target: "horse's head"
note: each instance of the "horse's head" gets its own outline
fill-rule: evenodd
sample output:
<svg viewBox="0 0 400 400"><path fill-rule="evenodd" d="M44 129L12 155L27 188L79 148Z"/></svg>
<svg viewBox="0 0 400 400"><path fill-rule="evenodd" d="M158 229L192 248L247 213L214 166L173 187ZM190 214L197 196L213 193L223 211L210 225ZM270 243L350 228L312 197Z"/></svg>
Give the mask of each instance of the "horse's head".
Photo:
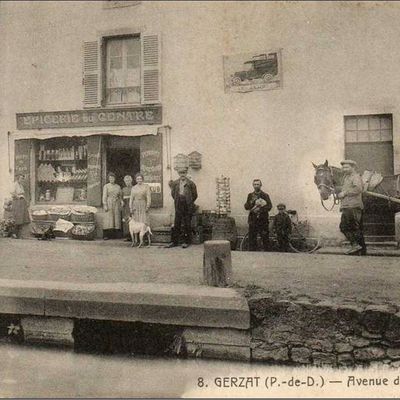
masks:
<svg viewBox="0 0 400 400"><path fill-rule="evenodd" d="M316 165L312 163L315 169L314 181L319 191L322 200L327 200L331 194L335 191L334 185L334 181L331 167L328 164L328 160L326 160L324 164Z"/></svg>

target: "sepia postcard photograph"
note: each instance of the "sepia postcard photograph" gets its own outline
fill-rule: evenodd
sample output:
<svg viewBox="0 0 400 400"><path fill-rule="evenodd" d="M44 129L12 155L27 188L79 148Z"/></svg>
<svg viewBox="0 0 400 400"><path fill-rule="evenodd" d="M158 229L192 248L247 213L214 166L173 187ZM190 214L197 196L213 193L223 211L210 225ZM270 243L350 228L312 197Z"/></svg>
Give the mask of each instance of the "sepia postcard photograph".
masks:
<svg viewBox="0 0 400 400"><path fill-rule="evenodd" d="M0 0L0 398L399 398L400 390L400 1L14 1Z"/></svg>

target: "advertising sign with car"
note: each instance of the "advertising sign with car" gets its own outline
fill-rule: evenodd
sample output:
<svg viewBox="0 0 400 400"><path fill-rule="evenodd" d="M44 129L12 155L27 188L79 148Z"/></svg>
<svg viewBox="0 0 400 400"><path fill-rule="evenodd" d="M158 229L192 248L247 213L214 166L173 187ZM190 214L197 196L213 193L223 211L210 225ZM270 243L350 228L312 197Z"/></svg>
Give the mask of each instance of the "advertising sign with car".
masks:
<svg viewBox="0 0 400 400"><path fill-rule="evenodd" d="M267 90L276 89L282 87L281 54L281 50L271 50L259 53L250 53L228 56L224 56L224 70L225 92L246 92L258 90Z"/></svg>

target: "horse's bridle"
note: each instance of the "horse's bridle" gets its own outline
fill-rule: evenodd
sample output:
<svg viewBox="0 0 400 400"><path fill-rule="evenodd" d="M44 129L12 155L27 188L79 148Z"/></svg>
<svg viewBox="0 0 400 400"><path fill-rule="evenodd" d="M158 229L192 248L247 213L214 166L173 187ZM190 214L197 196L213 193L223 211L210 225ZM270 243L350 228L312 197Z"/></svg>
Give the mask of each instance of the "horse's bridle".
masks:
<svg viewBox="0 0 400 400"><path fill-rule="evenodd" d="M330 209L327 208L324 203L324 200L320 197L321 204L326 211L332 211L335 206L339 204L339 199L337 196L335 188L333 185L329 186L323 183L321 183L317 184L316 180L316 176L314 179L318 189L321 187L328 189L330 195L332 195L334 200L332 205ZM332 167L328 167L331 175L333 177ZM321 168L317 168L317 170L319 169L323 169Z"/></svg>

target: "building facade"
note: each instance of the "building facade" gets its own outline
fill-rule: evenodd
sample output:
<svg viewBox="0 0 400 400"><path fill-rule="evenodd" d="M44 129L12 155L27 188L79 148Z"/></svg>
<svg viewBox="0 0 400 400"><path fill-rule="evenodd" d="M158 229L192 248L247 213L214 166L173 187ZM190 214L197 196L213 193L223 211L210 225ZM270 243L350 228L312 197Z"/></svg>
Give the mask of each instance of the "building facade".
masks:
<svg viewBox="0 0 400 400"><path fill-rule="evenodd" d="M400 5L393 3L211 2L142 2L138 1L70 2L0 2L0 86L1 201L6 196L16 173L25 173L32 208L58 204L86 204L99 207L98 221L101 228L101 194L108 172L114 171L120 184L124 175L142 171L152 190L151 224L157 226L171 223L174 210L167 182L177 177L174 167L174 156L201 153L201 164L188 171L198 187L200 210L215 209L215 179L222 175L229 177L231 185L231 214L243 232L246 228L247 214L243 206L253 178L260 178L274 205L282 202L308 220L318 235L340 239L338 209L329 214L321 207L319 195L314 183L312 162L337 165L346 155L356 158L363 168L375 169L384 174L400 173L400 144L399 127L400 79L397 73L400 57L398 48Z"/></svg>

